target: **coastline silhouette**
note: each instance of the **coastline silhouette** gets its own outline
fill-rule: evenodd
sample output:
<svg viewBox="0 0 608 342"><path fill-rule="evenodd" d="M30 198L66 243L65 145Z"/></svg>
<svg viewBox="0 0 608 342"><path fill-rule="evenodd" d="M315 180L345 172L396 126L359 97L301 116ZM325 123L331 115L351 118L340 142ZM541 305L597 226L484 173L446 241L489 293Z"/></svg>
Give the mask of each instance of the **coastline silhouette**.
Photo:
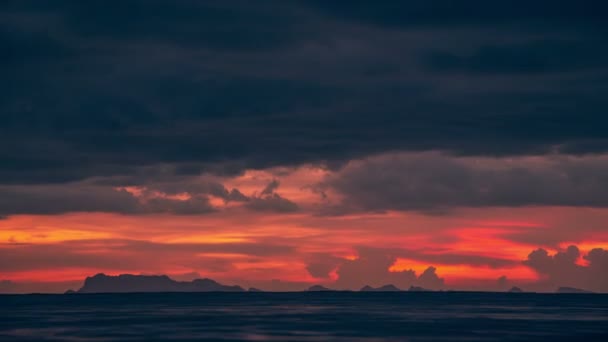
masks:
<svg viewBox="0 0 608 342"><path fill-rule="evenodd" d="M166 275L136 275L132 274L108 275L100 273L86 278L82 287L77 290L70 289L64 294L110 293L134 293L143 292L147 293L174 292L243 292L258 293L267 291L254 287L244 288L238 285L227 285L208 278L196 279L189 281L177 281ZM378 287L366 285L357 291L346 289L334 289L318 284L294 292L496 292L519 293L531 293L517 286L512 287L506 291L481 291L449 290L439 291L413 285L406 289L401 289L391 283ZM595 292L579 288L562 286L546 293L569 294L594 294Z"/></svg>

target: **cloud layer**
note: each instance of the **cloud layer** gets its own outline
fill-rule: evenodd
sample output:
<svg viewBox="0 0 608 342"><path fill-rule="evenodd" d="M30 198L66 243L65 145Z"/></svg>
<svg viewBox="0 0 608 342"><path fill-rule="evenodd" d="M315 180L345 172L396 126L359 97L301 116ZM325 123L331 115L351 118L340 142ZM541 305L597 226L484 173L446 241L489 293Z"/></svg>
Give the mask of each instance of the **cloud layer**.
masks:
<svg viewBox="0 0 608 342"><path fill-rule="evenodd" d="M347 288L392 283L403 288L412 285L438 289L482 281L484 288L522 284L547 289L554 286L578 286L606 292L606 280L599 276L606 267L608 203L608 137L605 110L608 106L608 28L605 2L548 1L498 3L478 0L458 1L353 2L347 5L334 1L204 1L180 0L68 1L7 0L0 4L0 201L0 273L4 290L53 279L70 282L99 271L198 274L255 286L294 290L316 282Z"/></svg>
<svg viewBox="0 0 608 342"><path fill-rule="evenodd" d="M1 183L39 183L76 181L95 176L134 175L142 166L172 164L184 172L204 171L232 175L244 170L308 163L335 164L390 150L420 151L430 149L468 155L545 154L555 149L574 154L605 152L608 146L605 125L607 66L606 22L597 16L607 8L601 3L539 1L514 12L515 5L492 7L478 0L457 4L442 2L410 2L402 4L360 4L349 6L313 1L275 2L210 1L202 3L184 0L170 2L129 0L111 5L95 1L82 4L71 1L10 1L2 3L0 41L3 47L1 70L6 80L0 91L0 126L3 167L0 171Z"/></svg>
<svg viewBox="0 0 608 342"><path fill-rule="evenodd" d="M608 160L605 156L584 158L562 156L517 158L458 158L432 153L419 154L390 154L359 161L353 161L338 172L329 176L324 185L344 196L344 206L368 210L406 210L439 211L455 207L522 206L561 206L606 207L608 203L608 195L603 189L608 188Z"/></svg>

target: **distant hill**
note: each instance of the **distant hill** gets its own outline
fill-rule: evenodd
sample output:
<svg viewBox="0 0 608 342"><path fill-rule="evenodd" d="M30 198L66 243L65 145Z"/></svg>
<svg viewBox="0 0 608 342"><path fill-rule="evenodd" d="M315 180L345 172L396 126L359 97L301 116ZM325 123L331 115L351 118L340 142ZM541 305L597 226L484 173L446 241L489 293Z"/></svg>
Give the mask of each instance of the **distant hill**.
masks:
<svg viewBox="0 0 608 342"><path fill-rule="evenodd" d="M409 286L411 287L407 290L410 292L428 292L432 291L432 290L421 287L415 286Z"/></svg>
<svg viewBox="0 0 608 342"><path fill-rule="evenodd" d="M248 290L248 292L265 292L262 290L257 288L251 287Z"/></svg>
<svg viewBox="0 0 608 342"><path fill-rule="evenodd" d="M570 294L577 293L593 293L593 292L586 290L577 288L569 287L559 287L556 292L559 293L572 293Z"/></svg>
<svg viewBox="0 0 608 342"><path fill-rule="evenodd" d="M367 285L360 289L360 292L396 292L401 291L400 289L395 286L391 284L389 284L376 288L374 288L368 285Z"/></svg>
<svg viewBox="0 0 608 342"><path fill-rule="evenodd" d="M325 287L321 285L313 285L307 289L307 291L314 292L319 292L332 291L334 290Z"/></svg>
<svg viewBox="0 0 608 342"><path fill-rule="evenodd" d="M508 292L513 293L520 293L525 292L522 289L516 286L513 286L512 288L508 290Z"/></svg>
<svg viewBox="0 0 608 342"><path fill-rule="evenodd" d="M179 282L171 279L165 275L156 276L123 274L118 276L110 276L103 274L98 274L94 276L86 278L83 287L76 292L81 293L117 293L140 292L242 292L245 290L239 286L227 286L210 279L196 279L190 282Z"/></svg>

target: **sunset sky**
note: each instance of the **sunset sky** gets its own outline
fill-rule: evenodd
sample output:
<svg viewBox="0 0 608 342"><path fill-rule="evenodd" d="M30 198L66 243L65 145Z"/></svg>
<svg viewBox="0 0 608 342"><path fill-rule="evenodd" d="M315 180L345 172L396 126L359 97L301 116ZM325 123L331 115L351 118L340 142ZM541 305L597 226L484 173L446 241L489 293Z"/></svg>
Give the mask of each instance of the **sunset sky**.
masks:
<svg viewBox="0 0 608 342"><path fill-rule="evenodd" d="M81 287L84 278L95 274L166 274L179 281L207 277L225 283L277 291L301 290L315 284L343 290L390 284L405 289L412 285L431 289L506 290L515 285L529 291L553 291L561 285L608 293L608 5L601 1L218 1L72 1L8 0L0 6L0 292L60 292Z"/></svg>

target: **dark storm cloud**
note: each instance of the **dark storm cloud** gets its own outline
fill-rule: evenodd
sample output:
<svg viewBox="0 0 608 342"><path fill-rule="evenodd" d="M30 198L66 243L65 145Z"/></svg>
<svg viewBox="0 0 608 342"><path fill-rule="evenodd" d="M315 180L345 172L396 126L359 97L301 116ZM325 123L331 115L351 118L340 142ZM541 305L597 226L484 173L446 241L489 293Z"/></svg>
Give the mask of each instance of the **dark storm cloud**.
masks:
<svg viewBox="0 0 608 342"><path fill-rule="evenodd" d="M371 4L367 1L350 1L346 6L344 1L304 0L303 3L310 4L327 13L348 20L384 27L402 28L413 27L461 27L496 26L500 27L504 25L523 24L539 27L547 25L551 27L556 24L564 26L600 26L606 28L602 10L608 9L607 5L602 1L552 1L544 0L532 2L520 0L505 2L490 2L482 0L471 0L459 1L441 0L411 1L407 2L393 1Z"/></svg>
<svg viewBox="0 0 608 342"><path fill-rule="evenodd" d="M236 174L244 169L307 163L324 163L335 166L347 160L390 150L437 150L468 155L544 154L556 147L568 153L603 153L607 150L604 109L608 107L608 73L605 12L604 2L544 1L515 3L418 1L399 2L265 1L30 1L4 1L0 7L0 71L4 77L0 90L0 183L68 182L98 176L134 176L147 166L173 165L176 176L206 172Z"/></svg>
<svg viewBox="0 0 608 342"><path fill-rule="evenodd" d="M590 39L579 41L565 40L561 41L541 40L515 44L493 45L482 46L471 52L465 52L461 55L445 52L430 53L424 60L433 71L444 72L514 74L529 74L553 72L561 72L578 71L587 69L591 71L597 68L602 68L608 56L608 48L600 40Z"/></svg>
<svg viewBox="0 0 608 342"><path fill-rule="evenodd" d="M75 183L77 184L47 185L23 186L0 186L0 214L10 215L25 214L59 214L71 212L109 212L127 214L170 213L184 215L191 215L208 213L214 211L207 197L199 196L184 200L175 200L164 198L153 198L142 201L126 191L107 187L94 186Z"/></svg>
<svg viewBox="0 0 608 342"><path fill-rule="evenodd" d="M132 185L123 180L97 180L93 182L82 182L40 185L0 185L0 217L21 214L60 214L74 212L106 212L126 214L149 214L166 213L178 215L196 215L216 212L217 208L210 203L210 197L220 198L225 203L233 202L242 203L244 207L254 211L279 212L292 212L299 209L297 204L275 192L279 185L278 181L274 180L259 194L247 196L235 188L229 190L217 181L196 177L183 177L169 182L153 182L137 187L137 192L129 192L123 187L111 187L108 183L121 183L121 185Z"/></svg>
<svg viewBox="0 0 608 342"><path fill-rule="evenodd" d="M0 214L8 215L25 214L52 214L70 212L86 211L95 212L93 211L128 213L134 213L140 210L140 205L136 198L125 191L117 191L111 188L79 186L3 186L0 189Z"/></svg>
<svg viewBox="0 0 608 342"><path fill-rule="evenodd" d="M604 157L574 157L556 156L540 158L516 158L510 159L496 158L459 158L430 153L416 154L390 154L351 163L339 171L329 176L323 185L343 195L343 203L335 208L335 212L357 210L415 210L440 213L454 207L477 207L496 206L513 207L539 205L608 207L608 196L604 190L608 187L608 160Z"/></svg>

